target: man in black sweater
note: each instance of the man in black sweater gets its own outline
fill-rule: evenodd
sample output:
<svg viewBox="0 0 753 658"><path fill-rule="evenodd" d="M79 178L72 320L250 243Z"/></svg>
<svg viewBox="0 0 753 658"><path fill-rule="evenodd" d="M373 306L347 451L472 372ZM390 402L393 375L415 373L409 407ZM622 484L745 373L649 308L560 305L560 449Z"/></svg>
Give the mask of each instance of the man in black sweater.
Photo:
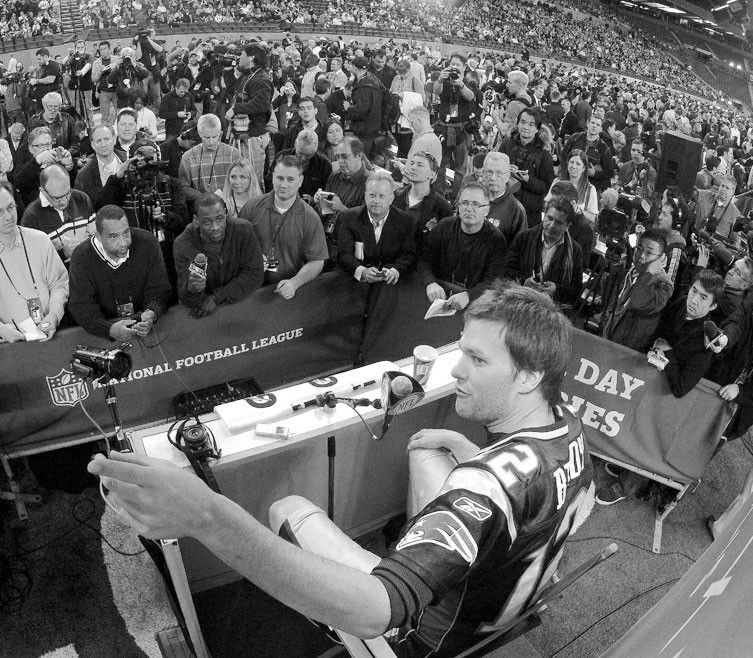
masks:
<svg viewBox="0 0 753 658"><path fill-rule="evenodd" d="M128 341L137 335L143 338L150 332L154 323L164 312L171 294L171 289L157 239L146 231L130 227L124 212L119 206L109 205L98 210L95 221L96 234L77 246L70 260L70 294L68 308L74 319L89 333L121 342Z"/></svg>
<svg viewBox="0 0 753 658"><path fill-rule="evenodd" d="M178 293L181 303L190 308L192 317L203 317L212 314L220 304L238 302L257 290L262 284L264 277L264 266L262 252L251 223L244 220L228 218L221 198L214 194L205 194L197 198L193 220L175 241L173 247L178 280ZM203 270L195 261L198 253L207 256Z"/></svg>
<svg viewBox="0 0 753 658"><path fill-rule="evenodd" d="M456 310L462 310L482 293L494 280L503 276L506 245L505 237L485 218L489 203L489 194L480 183L468 183L461 189L458 202L458 216L445 218L430 232L423 251L417 265L417 269L426 288L428 300L446 299L449 306Z"/></svg>

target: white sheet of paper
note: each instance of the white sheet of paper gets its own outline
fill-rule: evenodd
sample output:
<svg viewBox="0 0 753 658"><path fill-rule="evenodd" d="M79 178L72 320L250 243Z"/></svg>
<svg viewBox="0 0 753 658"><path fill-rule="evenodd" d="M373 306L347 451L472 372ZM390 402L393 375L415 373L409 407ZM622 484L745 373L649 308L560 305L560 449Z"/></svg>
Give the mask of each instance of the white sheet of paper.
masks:
<svg viewBox="0 0 753 658"><path fill-rule="evenodd" d="M446 300L441 299L437 299L432 302L424 317L425 320L434 317L450 316L455 314L456 310L449 307Z"/></svg>
<svg viewBox="0 0 753 658"><path fill-rule="evenodd" d="M42 340L47 338L47 334L40 330L34 321L29 317L18 325L19 330L23 334L26 341L33 341Z"/></svg>

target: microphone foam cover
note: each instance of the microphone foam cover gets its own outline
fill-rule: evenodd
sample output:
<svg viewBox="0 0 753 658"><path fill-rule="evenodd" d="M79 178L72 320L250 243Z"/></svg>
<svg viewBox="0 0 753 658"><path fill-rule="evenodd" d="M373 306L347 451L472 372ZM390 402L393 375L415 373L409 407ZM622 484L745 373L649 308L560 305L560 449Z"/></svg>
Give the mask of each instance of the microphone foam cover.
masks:
<svg viewBox="0 0 753 658"><path fill-rule="evenodd" d="M391 390L394 395L400 397L408 396L413 390L413 384L406 376L397 376L391 383Z"/></svg>
<svg viewBox="0 0 753 658"><path fill-rule="evenodd" d="M720 328L711 320L706 320L708 321L704 321L704 333L707 339L711 341L715 339L721 332Z"/></svg>
<svg viewBox="0 0 753 658"><path fill-rule="evenodd" d="M197 253L194 259L194 262L198 265L202 266L207 263L207 257L205 254L201 253Z"/></svg>

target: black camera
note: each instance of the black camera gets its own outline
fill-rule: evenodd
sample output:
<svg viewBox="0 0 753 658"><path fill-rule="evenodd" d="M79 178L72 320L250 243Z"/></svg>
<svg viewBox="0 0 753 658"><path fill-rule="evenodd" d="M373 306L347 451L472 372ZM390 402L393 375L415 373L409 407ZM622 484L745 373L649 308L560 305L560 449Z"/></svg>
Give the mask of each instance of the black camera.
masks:
<svg viewBox="0 0 753 658"><path fill-rule="evenodd" d="M606 257L611 260L619 260L621 256L625 253L627 245L627 235L630 224L630 218L626 213L616 209L603 209L599 215L598 220L598 232L600 237L607 247Z"/></svg>
<svg viewBox="0 0 753 658"><path fill-rule="evenodd" d="M131 344L126 343L115 349L99 349L78 345L71 358L71 365L74 371L83 378L112 379L122 379L128 376L131 371L132 365L131 357L123 350L131 348Z"/></svg>
<svg viewBox="0 0 753 658"><path fill-rule="evenodd" d="M132 40L134 44L139 42L140 40L145 39L150 37L150 31L148 30L140 30L133 38Z"/></svg>
<svg viewBox="0 0 753 658"><path fill-rule="evenodd" d="M449 79L454 81L459 79L460 77L460 73L455 69L450 69L448 76Z"/></svg>

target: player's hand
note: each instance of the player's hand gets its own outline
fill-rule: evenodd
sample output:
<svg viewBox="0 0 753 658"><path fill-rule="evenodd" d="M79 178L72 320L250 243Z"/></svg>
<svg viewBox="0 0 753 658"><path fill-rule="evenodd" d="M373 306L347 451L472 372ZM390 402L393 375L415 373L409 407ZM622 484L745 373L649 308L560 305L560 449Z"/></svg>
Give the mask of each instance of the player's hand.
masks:
<svg viewBox="0 0 753 658"><path fill-rule="evenodd" d="M426 293L429 300L433 302L438 299L442 299L443 300L447 298L446 292L439 284L435 283L429 283L426 288Z"/></svg>
<svg viewBox="0 0 753 658"><path fill-rule="evenodd" d="M736 399L739 395L740 389L738 385L733 383L722 387L719 391L719 396L723 399L727 401L732 401Z"/></svg>
<svg viewBox="0 0 753 658"><path fill-rule="evenodd" d="M708 266L710 257L710 251L709 247L705 244L698 244L697 266L702 268L706 268Z"/></svg>
<svg viewBox="0 0 753 658"><path fill-rule="evenodd" d="M293 281L288 279L283 280L279 281L274 291L275 293L280 295L287 300L292 299L295 295L297 287Z"/></svg>
<svg viewBox="0 0 753 658"><path fill-rule="evenodd" d="M206 287L207 280L205 276L202 276L191 271L189 272L189 276L187 284L187 291L194 293L198 293L204 291Z"/></svg>
<svg viewBox="0 0 753 658"><path fill-rule="evenodd" d="M475 455L480 449L463 435L457 432L445 429L423 429L411 436L407 446L407 451L423 449L443 449L451 452L458 462L466 461Z"/></svg>
<svg viewBox="0 0 753 658"><path fill-rule="evenodd" d="M663 353L663 352L668 351L672 349L670 344L663 338L657 338L654 342L652 348L655 351Z"/></svg>
<svg viewBox="0 0 753 658"><path fill-rule="evenodd" d="M136 330L133 328L137 321L129 317L116 322L110 327L109 334L115 341L120 343L130 341L136 334Z"/></svg>
<svg viewBox="0 0 753 658"><path fill-rule="evenodd" d="M89 472L100 477L105 488L109 491L108 498L124 519L138 534L153 539L195 536L200 532L202 524L207 517L207 507L216 496L206 484L191 471L183 469L168 461L135 454L112 451L109 458L97 453L87 467Z"/></svg>

